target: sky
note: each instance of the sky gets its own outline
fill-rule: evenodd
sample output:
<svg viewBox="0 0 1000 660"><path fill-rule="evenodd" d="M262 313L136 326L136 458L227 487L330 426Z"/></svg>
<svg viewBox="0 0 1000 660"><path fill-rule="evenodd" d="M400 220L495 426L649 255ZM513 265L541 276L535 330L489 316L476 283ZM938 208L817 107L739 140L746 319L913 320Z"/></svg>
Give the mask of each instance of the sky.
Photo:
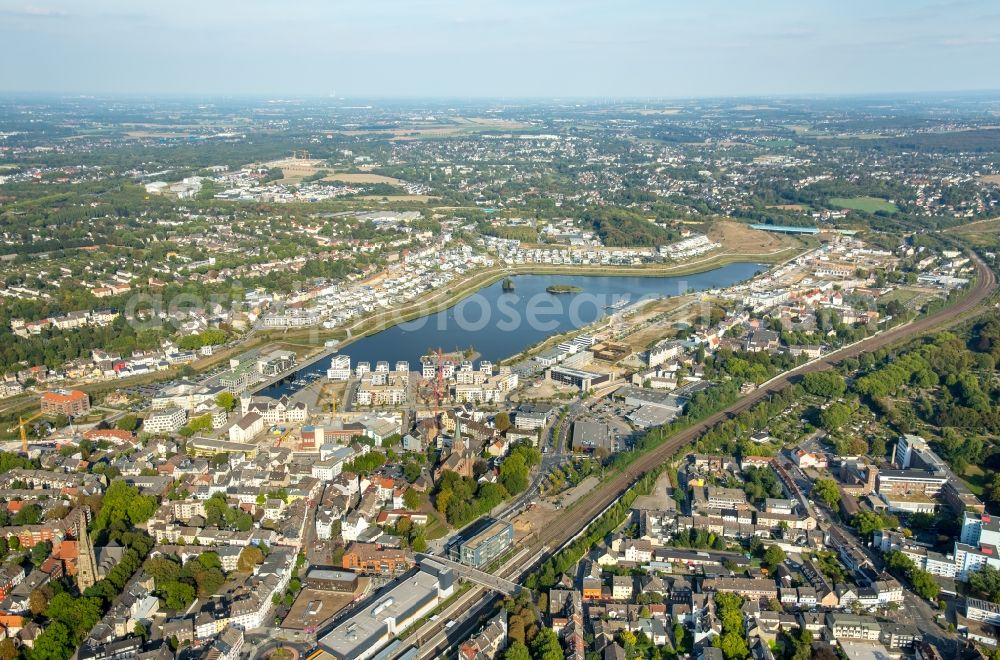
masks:
<svg viewBox="0 0 1000 660"><path fill-rule="evenodd" d="M717 96L881 94L938 91L1000 90L1000 2L993 0L175 0L0 0L0 92L46 92L84 94L161 94L378 97L491 97L683 98Z"/></svg>

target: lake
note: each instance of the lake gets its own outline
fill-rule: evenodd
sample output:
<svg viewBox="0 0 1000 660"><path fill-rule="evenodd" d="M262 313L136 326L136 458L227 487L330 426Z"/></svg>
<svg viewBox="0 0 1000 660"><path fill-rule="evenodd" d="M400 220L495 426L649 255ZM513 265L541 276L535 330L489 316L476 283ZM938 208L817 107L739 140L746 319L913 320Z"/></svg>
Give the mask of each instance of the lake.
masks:
<svg viewBox="0 0 1000 660"><path fill-rule="evenodd" d="M727 287L746 280L768 269L768 265L742 262L731 264L706 272L673 277L597 276L571 275L513 275L514 291L504 292L502 280L471 294L451 308L402 323L344 346L338 353L350 356L352 368L360 361L369 361L373 369L378 360L388 361L391 369L400 360L408 360L411 370L420 371L419 359L431 349L449 351L473 348L480 358L497 362L516 354L552 336L583 327L616 310L643 300ZM259 394L276 397L299 389L286 380L262 390ZM323 359L297 372L296 378L311 374L325 374L331 360ZM555 294L546 292L546 288L555 285L567 285L582 288L580 293Z"/></svg>

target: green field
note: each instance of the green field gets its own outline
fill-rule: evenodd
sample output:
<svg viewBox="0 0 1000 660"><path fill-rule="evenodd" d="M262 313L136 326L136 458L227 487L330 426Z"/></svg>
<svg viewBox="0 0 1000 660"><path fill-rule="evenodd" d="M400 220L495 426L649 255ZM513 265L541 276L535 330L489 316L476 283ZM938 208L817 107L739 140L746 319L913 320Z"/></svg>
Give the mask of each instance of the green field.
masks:
<svg viewBox="0 0 1000 660"><path fill-rule="evenodd" d="M884 199L867 196L862 197L844 198L835 197L828 200L829 204L838 207L872 213L883 211L890 213L895 213L898 209L895 204Z"/></svg>
<svg viewBox="0 0 1000 660"><path fill-rule="evenodd" d="M784 138L779 138L771 138L757 141L760 146L773 148L784 149L791 148L796 146L796 142L790 139Z"/></svg>

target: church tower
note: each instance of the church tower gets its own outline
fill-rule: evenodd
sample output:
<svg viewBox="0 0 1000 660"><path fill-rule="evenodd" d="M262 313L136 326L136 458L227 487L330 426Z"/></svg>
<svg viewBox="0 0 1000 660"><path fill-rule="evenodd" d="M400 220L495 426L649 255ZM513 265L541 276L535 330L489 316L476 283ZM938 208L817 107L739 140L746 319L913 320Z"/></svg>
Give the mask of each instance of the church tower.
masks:
<svg viewBox="0 0 1000 660"><path fill-rule="evenodd" d="M88 509L82 506L77 520L75 533L78 545L77 568L77 573L76 577L78 588L82 592L89 587L94 585L98 579L95 553L93 545L87 530Z"/></svg>
<svg viewBox="0 0 1000 660"><path fill-rule="evenodd" d="M463 456L465 452L465 445L462 436L462 419L456 415L455 435L452 444L452 452L460 456Z"/></svg>

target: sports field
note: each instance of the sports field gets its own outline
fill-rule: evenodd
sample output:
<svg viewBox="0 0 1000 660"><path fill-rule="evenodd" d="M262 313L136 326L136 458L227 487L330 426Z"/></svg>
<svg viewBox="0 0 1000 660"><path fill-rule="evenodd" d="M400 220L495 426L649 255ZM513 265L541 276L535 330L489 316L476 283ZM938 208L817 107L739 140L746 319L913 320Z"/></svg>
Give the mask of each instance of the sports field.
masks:
<svg viewBox="0 0 1000 660"><path fill-rule="evenodd" d="M830 204L838 207L872 213L880 211L894 213L899 209L895 204L887 200L879 198L867 196L862 197L844 198L837 197L828 199Z"/></svg>

